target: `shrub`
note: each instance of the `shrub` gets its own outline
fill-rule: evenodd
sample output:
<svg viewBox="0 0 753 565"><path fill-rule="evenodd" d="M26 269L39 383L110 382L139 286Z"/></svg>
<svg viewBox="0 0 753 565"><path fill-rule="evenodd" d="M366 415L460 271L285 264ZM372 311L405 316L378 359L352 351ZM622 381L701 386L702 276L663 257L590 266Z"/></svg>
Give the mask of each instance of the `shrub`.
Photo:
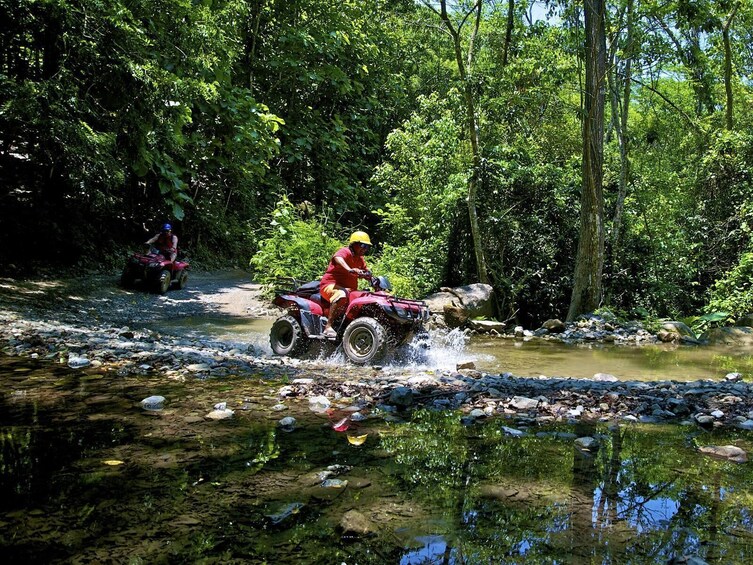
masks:
<svg viewBox="0 0 753 565"><path fill-rule="evenodd" d="M268 224L253 233L258 242L258 250L250 260L250 266L257 281L266 284L272 283L277 277L293 277L300 280L313 280L321 277L331 256L341 247L341 240L329 234L341 235L343 230L337 223L329 222L326 214L319 213L307 218L311 207L298 208L285 196L276 204Z"/></svg>

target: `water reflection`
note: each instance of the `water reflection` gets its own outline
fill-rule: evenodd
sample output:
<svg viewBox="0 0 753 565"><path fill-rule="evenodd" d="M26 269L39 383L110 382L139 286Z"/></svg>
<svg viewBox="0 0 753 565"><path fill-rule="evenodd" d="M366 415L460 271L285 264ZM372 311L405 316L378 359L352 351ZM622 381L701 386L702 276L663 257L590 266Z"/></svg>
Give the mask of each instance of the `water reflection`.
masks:
<svg viewBox="0 0 753 565"><path fill-rule="evenodd" d="M368 435L363 445L350 445L345 433L335 433L325 416L309 412L307 401L286 403L299 422L294 432L284 433L275 425L281 414L270 409L279 402L268 383L236 378L178 383L155 377L118 377L57 369L0 358L0 375L5 385L0 395L0 549L11 562L130 562L406 563L655 563L686 555L698 555L710 562L738 563L753 562L753 498L750 494L751 467L700 456L697 445L733 445L752 450L750 433L732 430L710 433L677 426L558 425L545 428L500 419L469 427L462 426L459 413L417 412L404 423L388 423L378 417L361 423L358 433ZM231 422L209 422L202 417L220 399L237 409ZM167 397L166 408L157 413L141 410L137 402L155 392ZM585 449L575 446L574 437L591 436L597 443ZM338 478L339 488L325 488L322 477ZM505 433L510 426L526 432L518 438Z"/></svg>

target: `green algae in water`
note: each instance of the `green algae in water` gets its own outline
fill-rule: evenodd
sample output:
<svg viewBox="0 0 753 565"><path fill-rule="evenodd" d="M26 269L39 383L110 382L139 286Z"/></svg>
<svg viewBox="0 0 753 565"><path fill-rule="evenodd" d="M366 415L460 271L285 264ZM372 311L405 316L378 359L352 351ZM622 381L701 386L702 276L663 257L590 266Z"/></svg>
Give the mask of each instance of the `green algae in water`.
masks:
<svg viewBox="0 0 753 565"><path fill-rule="evenodd" d="M751 433L734 430L710 433L684 426L574 426L526 427L496 418L471 427L461 425L460 414L418 411L405 424L369 420L357 431L370 439L360 447L348 444L346 434L334 432L326 421L308 411L307 403L288 402L299 423L294 433L279 433L268 386L238 379L231 398L224 379L168 383L159 377L81 379L71 372L61 387L59 370L7 359L0 360L0 375L5 385L0 396L0 548L7 561L49 562L62 561L170 562L369 563L654 563L685 555L698 555L708 562L753 563L753 502L750 464L736 464L701 456L696 447L708 445L736 445L750 452ZM197 418L219 401L233 402L233 397L261 406L264 410L237 411L233 422L210 422ZM168 399L171 411L146 415L137 402L157 391ZM345 488L322 488L322 472L334 465ZM589 452L576 449L573 437L593 436L600 447ZM521 437L509 436L504 427L525 431ZM122 465L106 466L108 460L124 461Z"/></svg>

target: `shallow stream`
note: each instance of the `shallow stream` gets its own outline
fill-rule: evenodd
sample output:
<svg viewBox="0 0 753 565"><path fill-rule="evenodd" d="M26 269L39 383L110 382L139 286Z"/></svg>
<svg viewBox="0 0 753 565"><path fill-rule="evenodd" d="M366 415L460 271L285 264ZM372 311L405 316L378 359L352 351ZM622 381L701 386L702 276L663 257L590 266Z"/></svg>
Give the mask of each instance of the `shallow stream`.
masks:
<svg viewBox="0 0 753 565"><path fill-rule="evenodd" d="M0 357L0 547L5 562L140 563L227 562L266 563L662 563L673 557L696 555L711 563L753 563L753 498L750 493L751 466L707 458L698 453L697 446L733 444L751 452L751 433L734 430L703 432L692 426L535 426L495 418L466 428L456 412L373 413L364 421L338 433L332 427L358 400L341 398L336 413L312 413L306 400L287 400L282 410L277 392L281 384L256 377L170 381L158 375L118 377L114 373L74 370L61 365ZM203 417L220 401L236 411L232 421L209 421ZM574 448L575 437L594 436L601 447L587 452ZM154 394L167 398L162 410L144 410L139 402ZM295 429L283 432L277 422L287 415L298 419ZM561 372L531 363L535 373ZM512 346L506 359L523 349Z"/></svg>
<svg viewBox="0 0 753 565"><path fill-rule="evenodd" d="M457 332L434 333L428 356L412 369L453 370L458 363L473 362L477 369L493 374L511 373L520 377L553 376L583 378L591 378L598 373L612 374L621 380L636 380L649 381L666 380L691 381L699 379L723 379L728 372L739 372L753 377L753 356L747 351L730 347L693 346L670 344L643 345L639 346L596 343L567 344L539 339L516 339L475 336L468 338ZM203 315L162 321L156 329L193 336L210 336L237 344L242 347L253 345L260 353L271 354L268 335L273 320L234 317L210 316ZM330 362L340 364L343 358L335 356Z"/></svg>

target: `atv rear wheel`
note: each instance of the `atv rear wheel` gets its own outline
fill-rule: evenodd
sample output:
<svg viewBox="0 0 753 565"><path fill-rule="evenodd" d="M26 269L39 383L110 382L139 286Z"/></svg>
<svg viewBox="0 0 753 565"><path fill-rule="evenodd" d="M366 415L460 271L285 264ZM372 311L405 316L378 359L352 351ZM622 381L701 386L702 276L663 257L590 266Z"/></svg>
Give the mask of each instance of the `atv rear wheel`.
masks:
<svg viewBox="0 0 753 565"><path fill-rule="evenodd" d="M276 320L273 325L270 332L270 342L272 350L279 355L285 355L296 356L300 355L306 350L308 339L304 334L300 324L293 316L287 315Z"/></svg>
<svg viewBox="0 0 753 565"><path fill-rule="evenodd" d="M385 329L376 319L369 317L359 318L350 323L344 332L342 345L346 356L353 362L359 364L366 364L380 359L385 353L387 342L387 337Z"/></svg>
<svg viewBox="0 0 753 565"><path fill-rule="evenodd" d="M165 294L168 290L172 281L171 280L171 274L169 270L163 269L159 274L159 275L155 282L155 290L160 294Z"/></svg>

